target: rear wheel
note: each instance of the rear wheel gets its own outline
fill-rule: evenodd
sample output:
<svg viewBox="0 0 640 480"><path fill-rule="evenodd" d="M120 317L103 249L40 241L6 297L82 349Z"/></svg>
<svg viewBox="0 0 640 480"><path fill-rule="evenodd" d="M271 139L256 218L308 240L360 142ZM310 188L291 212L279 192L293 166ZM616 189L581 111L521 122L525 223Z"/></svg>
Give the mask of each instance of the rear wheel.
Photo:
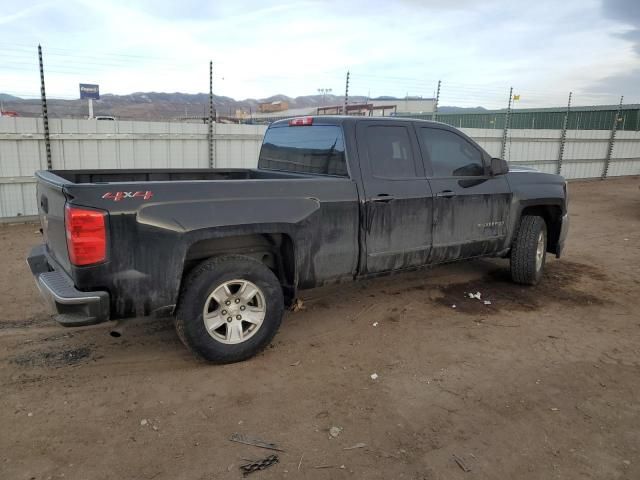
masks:
<svg viewBox="0 0 640 480"><path fill-rule="evenodd" d="M542 277L546 258L547 232L546 224L543 218L539 216L525 215L521 219L516 238L513 245L510 263L512 280L517 283L529 285L534 285L538 283Z"/></svg>
<svg viewBox="0 0 640 480"><path fill-rule="evenodd" d="M212 363L230 363L244 360L253 356L260 351L272 340L280 325L284 309L282 291L278 279L266 266L250 257L238 255L228 255L210 259L195 268L187 277L180 298L175 320L176 330L183 343L194 353Z"/></svg>

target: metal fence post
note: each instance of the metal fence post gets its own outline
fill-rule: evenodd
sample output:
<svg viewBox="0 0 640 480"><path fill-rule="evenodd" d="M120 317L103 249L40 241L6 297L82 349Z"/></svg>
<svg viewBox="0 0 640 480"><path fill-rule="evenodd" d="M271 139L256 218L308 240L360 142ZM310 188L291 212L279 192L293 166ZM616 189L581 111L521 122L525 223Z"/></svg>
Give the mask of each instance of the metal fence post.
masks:
<svg viewBox="0 0 640 480"><path fill-rule="evenodd" d="M40 72L41 88L41 97L43 120L44 136L46 153L47 165L48 170L52 170L52 160L49 129L48 112L45 88L45 83L42 52L41 45L38 45L39 68Z"/></svg>
<svg viewBox="0 0 640 480"><path fill-rule="evenodd" d="M568 120L570 112L571 102L572 96L572 92L569 93L567 108L564 119L560 141L558 160L556 173L559 175L561 174L562 163L563 159L566 141L566 137L568 125Z"/></svg>
<svg viewBox="0 0 640 480"><path fill-rule="evenodd" d="M344 115L348 115L347 108L348 103L349 87L350 73L351 72L347 71L346 78L345 90L344 107Z"/></svg>
<svg viewBox="0 0 640 480"><path fill-rule="evenodd" d="M502 139L501 158L505 159L507 138L511 113L511 109L513 93L513 87L511 87L509 95L508 106L505 118L505 122L504 127Z"/></svg>
<svg viewBox="0 0 640 480"><path fill-rule="evenodd" d="M439 80L437 86L436 95L433 113L432 114L432 121L436 121L437 117L439 101L441 85L441 80Z"/></svg>
<svg viewBox="0 0 640 480"><path fill-rule="evenodd" d="M213 113L213 78L212 61L210 61L210 80L209 103L209 115L208 130L209 162L209 168L214 168L215 166L214 141L213 136L213 120L214 122Z"/></svg>
<svg viewBox="0 0 640 480"><path fill-rule="evenodd" d="M623 103L624 96L621 96L619 105L612 123L611 131L607 153L605 159L603 171L601 179L607 179L608 171L612 156L615 142L615 138L617 130L617 127L621 112Z"/></svg>

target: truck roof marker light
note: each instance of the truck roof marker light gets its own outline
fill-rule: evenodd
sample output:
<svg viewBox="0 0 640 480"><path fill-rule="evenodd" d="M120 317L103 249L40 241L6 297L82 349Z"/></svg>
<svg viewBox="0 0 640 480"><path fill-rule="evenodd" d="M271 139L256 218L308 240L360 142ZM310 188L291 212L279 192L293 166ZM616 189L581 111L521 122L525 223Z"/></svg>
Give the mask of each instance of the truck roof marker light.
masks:
<svg viewBox="0 0 640 480"><path fill-rule="evenodd" d="M313 124L313 117L309 116L305 116L307 117L300 117L294 118L289 120L289 126L309 126Z"/></svg>

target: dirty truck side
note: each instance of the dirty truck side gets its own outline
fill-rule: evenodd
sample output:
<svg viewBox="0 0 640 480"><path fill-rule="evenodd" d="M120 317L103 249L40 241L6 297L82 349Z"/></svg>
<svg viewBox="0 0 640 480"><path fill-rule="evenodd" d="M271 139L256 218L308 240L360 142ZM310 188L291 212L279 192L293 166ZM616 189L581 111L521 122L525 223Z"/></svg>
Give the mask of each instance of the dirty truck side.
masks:
<svg viewBox="0 0 640 480"><path fill-rule="evenodd" d="M70 327L151 314L173 314L180 339L196 354L212 362L222 363L244 360L261 350L276 335L285 307L295 298L297 291L329 283L389 274L440 263L482 256L509 257L513 281L534 286L541 279L547 252L560 257L568 229L566 181L561 177L523 168L510 170L505 161L491 157L471 139L454 128L433 122L387 118L322 116L298 118L273 123L266 132L257 169L232 169L37 171L37 198L44 242L30 253L28 261L40 291L50 304L59 323Z"/></svg>

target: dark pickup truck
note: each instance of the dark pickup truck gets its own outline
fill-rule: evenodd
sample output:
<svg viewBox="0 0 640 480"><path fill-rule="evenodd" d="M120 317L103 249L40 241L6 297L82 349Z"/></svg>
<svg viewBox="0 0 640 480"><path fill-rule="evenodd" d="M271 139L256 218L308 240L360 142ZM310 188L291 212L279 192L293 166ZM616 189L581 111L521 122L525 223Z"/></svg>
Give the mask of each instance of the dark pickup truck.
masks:
<svg viewBox="0 0 640 480"><path fill-rule="evenodd" d="M285 306L293 301L298 291L333 282L348 281L481 256L509 257L513 281L534 286L541 278L547 251L560 257L568 228L566 181L562 177L522 168L509 170L506 161L490 157L476 142L454 128L435 122L390 118L318 116L273 122L265 134L257 169L198 169L38 171L37 197L44 243L32 250L27 260L41 291L54 309L57 322L69 327L152 314L174 315L178 334L187 347L208 361L219 363L239 361L252 356L270 342L279 327Z"/></svg>

